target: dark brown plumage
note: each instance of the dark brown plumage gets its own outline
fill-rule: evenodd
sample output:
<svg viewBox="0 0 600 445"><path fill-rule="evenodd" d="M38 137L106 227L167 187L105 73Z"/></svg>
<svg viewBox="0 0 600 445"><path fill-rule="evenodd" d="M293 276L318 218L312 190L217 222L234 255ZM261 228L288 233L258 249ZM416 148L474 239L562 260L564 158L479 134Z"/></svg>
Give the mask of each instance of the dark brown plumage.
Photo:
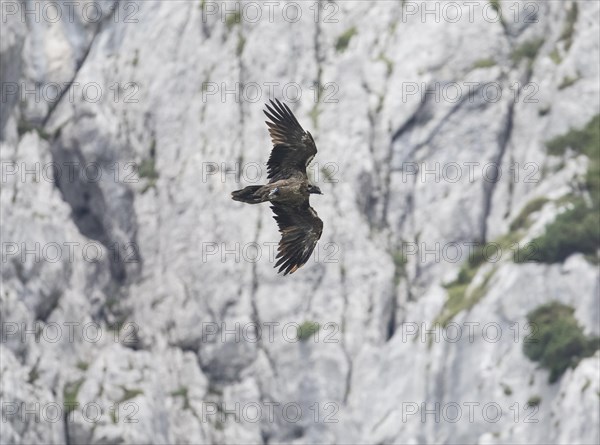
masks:
<svg viewBox="0 0 600 445"><path fill-rule="evenodd" d="M268 178L270 183L282 179L295 178L308 181L306 168L317 153L317 149L311 134L304 131L288 107L280 102L271 102L273 108L266 105L268 111L264 111L265 115L273 122L265 122L269 128L269 132L274 146L267 164Z"/></svg>
<svg viewBox="0 0 600 445"><path fill-rule="evenodd" d="M309 183L306 168L318 151L311 134L303 129L287 105L275 99L266 105L265 115L271 120L266 122L273 144L273 148L267 164L267 168L269 183L261 186L250 186L232 193L232 199L253 204L269 201L282 236L278 249L276 268L285 275L293 273L308 261L322 233L323 223L309 203L309 194L322 194L319 188Z"/></svg>

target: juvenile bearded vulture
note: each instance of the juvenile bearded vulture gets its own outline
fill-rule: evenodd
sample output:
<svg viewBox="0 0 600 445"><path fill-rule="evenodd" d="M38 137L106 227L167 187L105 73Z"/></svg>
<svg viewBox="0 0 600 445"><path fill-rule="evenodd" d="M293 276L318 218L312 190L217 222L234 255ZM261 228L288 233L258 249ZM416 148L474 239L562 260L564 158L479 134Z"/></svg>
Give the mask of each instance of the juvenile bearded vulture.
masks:
<svg viewBox="0 0 600 445"><path fill-rule="evenodd" d="M278 100L272 101L270 107L267 103L265 113L271 122L266 121L273 144L273 148L267 164L267 169L269 182L265 185L251 186L232 192L232 198L237 201L253 204L269 201L282 237L279 243L276 267L285 275L293 273L307 262L322 234L323 223L309 203L309 194L322 194L318 187L309 183L306 168L318 152L312 135L303 129L287 105Z"/></svg>

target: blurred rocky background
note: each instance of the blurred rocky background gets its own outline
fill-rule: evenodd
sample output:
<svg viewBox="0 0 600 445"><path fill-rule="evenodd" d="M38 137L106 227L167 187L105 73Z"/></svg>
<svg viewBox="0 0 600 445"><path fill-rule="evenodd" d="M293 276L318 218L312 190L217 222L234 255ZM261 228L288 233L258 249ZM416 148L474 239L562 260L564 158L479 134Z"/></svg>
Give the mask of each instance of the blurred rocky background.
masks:
<svg viewBox="0 0 600 445"><path fill-rule="evenodd" d="M1 210L2 214L1 361L2 443L130 444L139 443L596 443L600 442L599 323L599 3L595 1L354 2L68 1L46 2L1 0ZM271 146L262 112L266 100L282 98L316 139L319 153L310 172L325 194L311 199L326 227L313 260L292 276L277 276L271 251L279 236L267 206L244 206L229 199L232 190L267 179L264 167Z"/></svg>

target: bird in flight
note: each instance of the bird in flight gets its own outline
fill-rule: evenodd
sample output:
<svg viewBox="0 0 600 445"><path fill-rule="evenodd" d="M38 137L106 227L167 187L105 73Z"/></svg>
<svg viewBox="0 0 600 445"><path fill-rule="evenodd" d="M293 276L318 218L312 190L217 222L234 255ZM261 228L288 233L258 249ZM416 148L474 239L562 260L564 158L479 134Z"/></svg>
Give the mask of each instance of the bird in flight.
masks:
<svg viewBox="0 0 600 445"><path fill-rule="evenodd" d="M303 129L287 105L276 99L269 107L268 103L264 112L271 121L266 121L273 144L273 148L267 164L268 181L267 185L254 185L232 192L232 200L255 204L269 201L281 234L275 268L279 267L278 273L292 274L307 262L322 234L323 223L309 203L309 194L322 194L320 188L309 183L306 169L317 153L317 149L312 135Z"/></svg>

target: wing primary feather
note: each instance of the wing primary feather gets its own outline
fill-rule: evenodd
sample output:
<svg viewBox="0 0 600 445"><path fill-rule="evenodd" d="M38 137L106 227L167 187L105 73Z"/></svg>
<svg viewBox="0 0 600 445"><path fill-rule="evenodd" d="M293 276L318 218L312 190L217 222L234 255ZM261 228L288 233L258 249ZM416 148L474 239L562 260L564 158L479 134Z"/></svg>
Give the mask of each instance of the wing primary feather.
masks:
<svg viewBox="0 0 600 445"><path fill-rule="evenodd" d="M303 204L299 206L293 206L277 204L271 206L274 218L278 225L281 235L281 239L278 248L275 267L279 273L286 275L294 272L308 262L322 233L322 228L323 224L309 204L307 198Z"/></svg>

